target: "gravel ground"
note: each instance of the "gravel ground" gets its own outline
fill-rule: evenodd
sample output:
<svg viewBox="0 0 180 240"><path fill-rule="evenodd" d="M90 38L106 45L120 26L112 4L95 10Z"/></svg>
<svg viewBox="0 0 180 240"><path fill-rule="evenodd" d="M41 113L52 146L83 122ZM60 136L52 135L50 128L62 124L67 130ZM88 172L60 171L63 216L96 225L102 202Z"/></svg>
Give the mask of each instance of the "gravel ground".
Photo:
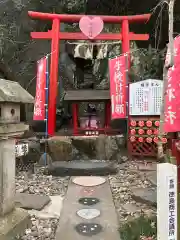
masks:
<svg viewBox="0 0 180 240"><path fill-rule="evenodd" d="M151 188L151 186L150 182L146 180L145 174L141 172L137 169L137 163L128 161L128 162L119 165L119 171L117 175L109 177L112 193L115 205L120 223L120 225L126 221L128 221L138 217L143 214L143 215L150 216L156 214L156 209L151 206L137 202L132 199L132 194L131 190L134 188L147 188L147 187Z"/></svg>
<svg viewBox="0 0 180 240"><path fill-rule="evenodd" d="M70 177L55 177L43 175L43 168L37 168L35 172L35 174L29 174L26 172L21 172L17 174L16 179L16 191L19 192L23 192L33 194L45 195L52 196L59 195L63 197L65 196L68 184L69 178ZM17 239L22 240L54 240L55 238L55 233L58 223L59 219L55 218L53 219L42 219L38 218L33 215L31 217L32 225L31 229L26 229L25 235L21 237L17 237Z"/></svg>
<svg viewBox="0 0 180 240"><path fill-rule="evenodd" d="M131 196L131 189L134 187L138 187L143 188L150 187L150 183L146 180L144 176L137 168L135 163L131 162L126 162L119 165L119 173L113 176L109 176L114 202L117 210L120 223L130 220L139 216L143 213L149 216L155 213L156 210L149 206L135 202ZM24 172L19 173L16 178L16 192L24 192L34 194L45 194L50 196L55 195L61 195L62 197L65 195L68 185L69 177L62 178L58 177L46 176L42 174L43 168L36 170L35 174L31 175ZM39 219L34 216L31 216L32 224L32 229L27 229L24 236L16 239L27 240L54 240L55 233L58 223L58 219Z"/></svg>
<svg viewBox="0 0 180 240"><path fill-rule="evenodd" d="M65 194L67 189L69 178L70 177L55 177L43 175L43 172L44 168L36 168L35 173L36 174L29 174L26 172L20 172L16 177L16 191L19 192L25 192L31 194L47 195L49 196L60 195L63 197Z"/></svg>

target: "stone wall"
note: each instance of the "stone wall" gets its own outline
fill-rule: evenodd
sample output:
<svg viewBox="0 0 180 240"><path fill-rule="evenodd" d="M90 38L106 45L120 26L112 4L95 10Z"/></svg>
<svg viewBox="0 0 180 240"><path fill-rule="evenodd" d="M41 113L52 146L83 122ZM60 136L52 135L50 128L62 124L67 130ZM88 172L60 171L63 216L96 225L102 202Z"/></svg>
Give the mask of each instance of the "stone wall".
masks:
<svg viewBox="0 0 180 240"><path fill-rule="evenodd" d="M125 138L123 135L111 136L100 135L99 137L94 136L92 137L54 137L48 140L49 153L52 158L53 161L60 161L81 160L88 160L92 159L101 160L119 160L125 147Z"/></svg>

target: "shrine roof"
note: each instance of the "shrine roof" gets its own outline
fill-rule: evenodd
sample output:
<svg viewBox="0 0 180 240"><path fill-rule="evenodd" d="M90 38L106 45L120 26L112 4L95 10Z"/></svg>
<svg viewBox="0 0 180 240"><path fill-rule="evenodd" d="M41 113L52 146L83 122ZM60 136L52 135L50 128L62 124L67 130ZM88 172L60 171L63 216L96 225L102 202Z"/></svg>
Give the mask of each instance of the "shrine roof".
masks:
<svg viewBox="0 0 180 240"><path fill-rule="evenodd" d="M66 91L64 99L66 101L101 101L110 100L110 94L109 90L83 90L77 89L79 90L72 90Z"/></svg>
<svg viewBox="0 0 180 240"><path fill-rule="evenodd" d="M34 103L34 97L25 90L18 82L6 80L7 79L0 79L0 102L6 102L23 103Z"/></svg>

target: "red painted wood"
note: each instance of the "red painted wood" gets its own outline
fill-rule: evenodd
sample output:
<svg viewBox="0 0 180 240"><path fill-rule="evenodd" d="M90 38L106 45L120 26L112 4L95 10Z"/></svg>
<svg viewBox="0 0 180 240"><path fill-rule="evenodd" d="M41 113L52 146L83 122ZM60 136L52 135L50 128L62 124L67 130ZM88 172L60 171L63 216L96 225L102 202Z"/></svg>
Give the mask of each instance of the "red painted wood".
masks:
<svg viewBox="0 0 180 240"><path fill-rule="evenodd" d="M82 33L74 33L69 32L67 33L63 32L65 33L59 33L59 39L64 40L90 40ZM102 34L98 35L95 39L92 40L122 40L122 35L120 34L115 34L109 33L111 34L105 33L107 34ZM46 32L31 32L31 37L34 39L51 39L52 37L52 32L50 31ZM149 39L149 34L141 34L129 33L129 40L134 40L145 41Z"/></svg>
<svg viewBox="0 0 180 240"><path fill-rule="evenodd" d="M127 20L123 20L122 23L122 53L127 54L126 61L126 65L128 66L126 66L129 71L130 67L130 41L129 26L129 22ZM127 101L126 99L127 103L127 126L129 126L130 119L129 116L129 77L127 72L126 77L127 93ZM128 130L128 127L127 128Z"/></svg>
<svg viewBox="0 0 180 240"><path fill-rule="evenodd" d="M139 142L138 139L140 137L138 133L139 126L128 126L129 128L128 133L129 131L128 144L128 151L131 156L139 156L143 157L146 156L157 157L157 143L154 142L154 141L150 143L146 142L146 138L149 136L146 136L147 129L146 124L145 125L140 128L140 129L144 130L144 134L140 136L143 137L144 141L143 142ZM139 122L144 121L145 123L150 120L151 121L153 122L153 127L150 129L153 129L153 131L159 127L156 127L154 123L157 121L159 121L159 118L145 117L131 117L130 120L131 121L135 120L133 121ZM130 139L131 136L135 136L136 137L135 142L131 142ZM138 135L134 135L131 133L131 129L136 129L136 134ZM163 144L164 151L167 149L168 145L169 144ZM157 136L153 134L152 138L156 137Z"/></svg>
<svg viewBox="0 0 180 240"><path fill-rule="evenodd" d="M131 38L130 40L129 27L129 22L127 20L123 20L122 23L122 53L128 54L129 61L127 62L129 62L128 69L130 66L130 42ZM142 35L144 35L143 33Z"/></svg>
<svg viewBox="0 0 180 240"><path fill-rule="evenodd" d="M73 127L73 134L76 135L78 131L78 104L74 103L73 105L72 103L72 113Z"/></svg>
<svg viewBox="0 0 180 240"><path fill-rule="evenodd" d="M130 140L128 140L128 151L131 156L138 156L145 157L143 156L156 157L157 155L157 145L155 143L151 143L143 142L142 143L137 141L133 142L130 142Z"/></svg>
<svg viewBox="0 0 180 240"><path fill-rule="evenodd" d="M58 80L58 73L59 53L59 39L60 23L59 19L54 19L53 21L52 28L52 32L51 51L51 56L50 75L50 80L49 95L48 114L48 134L50 135L54 135L55 131L56 121L56 102L57 90L58 84L57 86Z"/></svg>
<svg viewBox="0 0 180 240"><path fill-rule="evenodd" d="M110 127L111 117L111 103L112 102L108 101L105 106L105 128L109 128Z"/></svg>
<svg viewBox="0 0 180 240"><path fill-rule="evenodd" d="M73 23L81 21L79 20L85 15L78 15L60 14L55 14L38 12L28 11L28 15L32 18L44 20L49 20L58 19L62 21L60 22L66 22ZM141 15L123 16L100 16L102 20L106 23L120 23L124 20L128 20L130 22L146 22L150 19L151 15L152 14L143 14ZM91 17L93 17L93 15L88 15Z"/></svg>

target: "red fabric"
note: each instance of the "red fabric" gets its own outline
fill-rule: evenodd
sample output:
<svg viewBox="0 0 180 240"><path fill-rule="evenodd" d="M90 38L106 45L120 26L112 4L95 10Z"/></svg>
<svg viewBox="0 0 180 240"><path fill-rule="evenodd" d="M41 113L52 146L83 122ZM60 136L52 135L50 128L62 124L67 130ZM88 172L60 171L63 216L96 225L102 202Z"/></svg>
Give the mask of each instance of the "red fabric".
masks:
<svg viewBox="0 0 180 240"><path fill-rule="evenodd" d="M47 62L46 58L42 58L37 64L37 77L36 88L36 92L34 108L34 113L33 120L44 120L45 118L45 96L46 78L46 66Z"/></svg>
<svg viewBox="0 0 180 240"><path fill-rule="evenodd" d="M180 99L180 91L179 80L180 74L178 73L180 70L180 64L178 68L178 66L170 68L169 67L168 76L168 80L166 89L165 104L165 110L164 129L163 127L164 132L176 132L180 131L180 111L179 107Z"/></svg>
<svg viewBox="0 0 180 240"><path fill-rule="evenodd" d="M112 59L109 60L109 69L110 85L111 105L111 118L114 119L121 119L126 118L127 114L126 104L127 100L127 93L126 84L127 86L126 79L126 58L125 56L122 56Z"/></svg>
<svg viewBox="0 0 180 240"><path fill-rule="evenodd" d="M164 132L175 132L180 131L180 111L179 107L180 101L180 80L179 82L180 76L180 36L179 36L174 39L174 66L168 70L168 80L166 88L165 107L165 111ZM167 52L166 57L166 65L168 64L169 60L169 52Z"/></svg>

